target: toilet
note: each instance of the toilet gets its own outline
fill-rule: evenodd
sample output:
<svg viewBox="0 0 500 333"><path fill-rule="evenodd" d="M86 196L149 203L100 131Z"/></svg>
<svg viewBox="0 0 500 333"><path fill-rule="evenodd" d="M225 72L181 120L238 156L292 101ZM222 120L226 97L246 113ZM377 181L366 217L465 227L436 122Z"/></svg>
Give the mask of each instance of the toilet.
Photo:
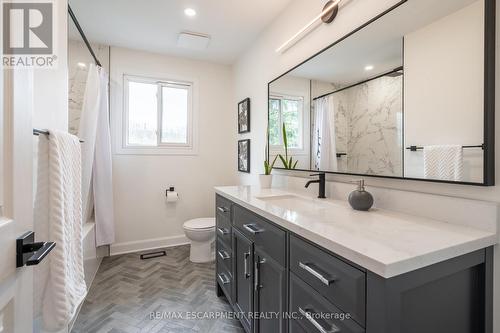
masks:
<svg viewBox="0 0 500 333"><path fill-rule="evenodd" d="M183 225L183 228L186 236L191 242L190 257L190 261L196 263L212 262L215 257L214 251L212 248L212 244L215 239L215 218L197 218L186 221Z"/></svg>

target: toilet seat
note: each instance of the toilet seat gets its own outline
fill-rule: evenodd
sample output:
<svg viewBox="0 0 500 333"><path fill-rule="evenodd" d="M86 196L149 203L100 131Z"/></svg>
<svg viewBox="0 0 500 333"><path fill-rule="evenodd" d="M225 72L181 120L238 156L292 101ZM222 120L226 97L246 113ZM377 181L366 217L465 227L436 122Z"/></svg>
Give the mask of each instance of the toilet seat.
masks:
<svg viewBox="0 0 500 333"><path fill-rule="evenodd" d="M215 228L215 218L195 218L197 219L192 219L187 221L183 224L183 228L188 230L195 231L205 231L210 230Z"/></svg>
<svg viewBox="0 0 500 333"><path fill-rule="evenodd" d="M199 263L213 262L215 259L215 249L214 242L216 237L215 230L215 224L216 226L215 218L197 218L184 222L183 227L185 235L190 241L190 259L192 262Z"/></svg>

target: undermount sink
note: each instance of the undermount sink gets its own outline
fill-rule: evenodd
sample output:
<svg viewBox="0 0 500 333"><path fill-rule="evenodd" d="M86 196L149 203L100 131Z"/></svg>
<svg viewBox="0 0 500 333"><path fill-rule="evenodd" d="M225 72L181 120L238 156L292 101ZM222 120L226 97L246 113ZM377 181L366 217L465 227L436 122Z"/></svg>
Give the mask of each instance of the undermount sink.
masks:
<svg viewBox="0 0 500 333"><path fill-rule="evenodd" d="M284 195L279 195L261 196L256 196L257 199L264 201L272 202L276 201L280 201L290 199L301 199L297 196L292 194L282 194Z"/></svg>
<svg viewBox="0 0 500 333"><path fill-rule="evenodd" d="M301 197L295 195L287 194L282 195L266 196L254 197L271 205L275 206L300 213L310 215L317 215L321 210L325 208L324 204L309 198Z"/></svg>

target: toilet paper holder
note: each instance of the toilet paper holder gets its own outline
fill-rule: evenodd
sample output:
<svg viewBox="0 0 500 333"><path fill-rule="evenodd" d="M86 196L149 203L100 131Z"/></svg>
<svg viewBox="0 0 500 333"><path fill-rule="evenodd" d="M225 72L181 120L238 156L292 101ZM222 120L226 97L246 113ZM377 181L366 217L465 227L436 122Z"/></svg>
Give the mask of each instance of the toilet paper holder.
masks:
<svg viewBox="0 0 500 333"><path fill-rule="evenodd" d="M175 187L173 186L171 186L167 189L166 190L165 195L168 196L168 192L173 192L175 191Z"/></svg>
<svg viewBox="0 0 500 333"><path fill-rule="evenodd" d="M175 193L175 188L172 186L166 190L166 201L169 203L173 203L177 202L179 198L179 195L176 191Z"/></svg>

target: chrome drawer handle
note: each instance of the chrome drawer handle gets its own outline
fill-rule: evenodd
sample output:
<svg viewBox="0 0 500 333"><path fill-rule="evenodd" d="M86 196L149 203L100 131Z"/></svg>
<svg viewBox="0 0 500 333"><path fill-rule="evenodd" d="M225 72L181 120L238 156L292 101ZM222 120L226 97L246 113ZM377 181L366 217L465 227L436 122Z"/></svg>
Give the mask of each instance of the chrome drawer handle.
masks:
<svg viewBox="0 0 500 333"><path fill-rule="evenodd" d="M335 280L334 278L330 279L327 279L324 275L317 271L313 269L310 265L310 264L299 262L299 267L303 269L318 279L324 284L328 286L332 283L336 281Z"/></svg>
<svg viewBox="0 0 500 333"><path fill-rule="evenodd" d="M223 285L225 285L230 283L230 280L225 274L221 273L223 274L218 274L218 277L220 281Z"/></svg>
<svg viewBox="0 0 500 333"><path fill-rule="evenodd" d="M224 250L220 250L219 252L218 250L218 255L220 256L222 260L225 260L230 259L230 255L225 251Z"/></svg>
<svg viewBox="0 0 500 333"><path fill-rule="evenodd" d="M229 211L228 210L226 207L218 206L217 208L221 213L225 213Z"/></svg>
<svg viewBox="0 0 500 333"><path fill-rule="evenodd" d="M221 228L217 228L217 230L221 235L225 235L229 234L229 231L226 229Z"/></svg>
<svg viewBox="0 0 500 333"><path fill-rule="evenodd" d="M257 224L244 224L243 227L248 231L253 234L257 234L262 232L264 231L263 229L259 229L256 225Z"/></svg>
<svg viewBox="0 0 500 333"><path fill-rule="evenodd" d="M244 253L244 275L245 279L248 279L250 276L248 269L248 259L250 255L250 252L246 252L248 253Z"/></svg>
<svg viewBox="0 0 500 333"><path fill-rule="evenodd" d="M260 284L260 265L264 264L266 263L266 259L264 257L263 259L255 261L254 266L255 273L254 274L254 289L256 292L263 288L264 286Z"/></svg>
<svg viewBox="0 0 500 333"><path fill-rule="evenodd" d="M317 322L311 314L311 313L314 314L315 313L309 310L305 310L299 307L299 312L321 333L338 333L342 331L336 326L337 325L331 324L331 329L325 329L321 324Z"/></svg>

